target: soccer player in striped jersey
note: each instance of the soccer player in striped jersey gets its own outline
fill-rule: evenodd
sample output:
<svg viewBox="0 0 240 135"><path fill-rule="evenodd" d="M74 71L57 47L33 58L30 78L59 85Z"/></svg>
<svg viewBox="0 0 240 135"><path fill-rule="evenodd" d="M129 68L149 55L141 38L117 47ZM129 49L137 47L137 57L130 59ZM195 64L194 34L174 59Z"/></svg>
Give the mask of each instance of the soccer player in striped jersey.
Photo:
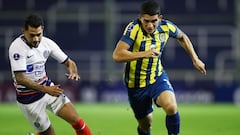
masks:
<svg viewBox="0 0 240 135"><path fill-rule="evenodd" d="M36 14L32 14L27 16L24 22L23 29L23 34L16 38L11 44L9 48L9 56L12 74L14 82L16 89L16 95L17 103L26 118L36 130L40 135L55 135L55 133L48 116L46 110L47 109L49 110L72 125L76 132L76 135L91 135L90 130L83 120L78 114L68 97L63 94L63 90L59 84L55 85L54 84L47 75L45 68L45 64L48 58L52 57L62 64L66 66L68 73L65 74L68 79L76 80L76 81L80 79L77 68L75 62L66 55L54 41L44 36L43 35L43 29L44 27L42 18Z"/></svg>
<svg viewBox="0 0 240 135"><path fill-rule="evenodd" d="M168 135L178 135L180 132L180 118L173 88L165 71L161 63L161 56L168 39L169 38L175 38L186 51L192 60L194 67L203 74L206 74L205 65L198 57L188 36L169 20L165 20L160 13L160 6L156 1L150 0L145 2L141 5L139 18L130 22L127 26L113 53L113 58L115 62L126 62L124 77L125 86L127 86L130 105L138 122L138 126L137 129L138 135L150 135L151 125L152 127L152 111L153 113L152 102L154 102L158 107L162 107L166 114L166 127L168 131Z"/></svg>

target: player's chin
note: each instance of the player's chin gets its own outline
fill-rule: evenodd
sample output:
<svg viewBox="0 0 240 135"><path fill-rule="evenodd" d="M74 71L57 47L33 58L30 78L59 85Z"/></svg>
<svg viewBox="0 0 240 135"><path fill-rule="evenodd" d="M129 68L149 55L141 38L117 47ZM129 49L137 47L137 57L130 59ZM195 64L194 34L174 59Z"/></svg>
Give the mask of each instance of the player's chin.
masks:
<svg viewBox="0 0 240 135"><path fill-rule="evenodd" d="M39 45L37 44L32 45L33 48L38 48Z"/></svg>
<svg viewBox="0 0 240 135"><path fill-rule="evenodd" d="M40 42L34 42L33 44L32 42L32 47L37 48L38 47Z"/></svg>
<svg viewBox="0 0 240 135"><path fill-rule="evenodd" d="M154 30L153 29L149 29L148 28L147 33L150 34L154 33Z"/></svg>

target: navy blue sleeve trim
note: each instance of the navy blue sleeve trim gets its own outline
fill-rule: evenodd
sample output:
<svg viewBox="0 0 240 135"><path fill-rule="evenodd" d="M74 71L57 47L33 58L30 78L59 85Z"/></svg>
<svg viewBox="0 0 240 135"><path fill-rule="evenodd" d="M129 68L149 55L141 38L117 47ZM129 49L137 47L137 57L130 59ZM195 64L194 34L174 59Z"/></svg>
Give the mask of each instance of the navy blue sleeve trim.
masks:
<svg viewBox="0 0 240 135"><path fill-rule="evenodd" d="M12 71L15 72L26 72L26 70L18 70L16 71Z"/></svg>
<svg viewBox="0 0 240 135"><path fill-rule="evenodd" d="M122 36L120 40L126 42L129 46L133 46L132 45L134 41L131 39L125 36Z"/></svg>
<svg viewBox="0 0 240 135"><path fill-rule="evenodd" d="M68 56L61 64L64 64L69 58Z"/></svg>

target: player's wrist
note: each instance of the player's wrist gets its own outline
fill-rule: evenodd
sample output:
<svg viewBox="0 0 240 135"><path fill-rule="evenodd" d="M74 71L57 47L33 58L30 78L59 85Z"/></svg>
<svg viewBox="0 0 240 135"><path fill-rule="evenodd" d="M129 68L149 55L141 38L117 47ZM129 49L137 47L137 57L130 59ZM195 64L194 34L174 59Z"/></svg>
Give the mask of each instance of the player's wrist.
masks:
<svg viewBox="0 0 240 135"><path fill-rule="evenodd" d="M41 85L40 91L42 92L46 92L45 91L46 86L45 85Z"/></svg>

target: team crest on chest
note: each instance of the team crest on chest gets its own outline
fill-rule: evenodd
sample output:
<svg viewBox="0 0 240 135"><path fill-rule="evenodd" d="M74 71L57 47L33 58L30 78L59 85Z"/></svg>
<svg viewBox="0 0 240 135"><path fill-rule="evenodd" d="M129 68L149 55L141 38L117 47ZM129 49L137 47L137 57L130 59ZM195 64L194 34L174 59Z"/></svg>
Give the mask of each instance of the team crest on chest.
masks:
<svg viewBox="0 0 240 135"><path fill-rule="evenodd" d="M166 41L166 38L165 33L160 33L159 36L160 41L162 42Z"/></svg>
<svg viewBox="0 0 240 135"><path fill-rule="evenodd" d="M45 50L43 54L44 58L46 58L47 59L49 55L49 51Z"/></svg>

